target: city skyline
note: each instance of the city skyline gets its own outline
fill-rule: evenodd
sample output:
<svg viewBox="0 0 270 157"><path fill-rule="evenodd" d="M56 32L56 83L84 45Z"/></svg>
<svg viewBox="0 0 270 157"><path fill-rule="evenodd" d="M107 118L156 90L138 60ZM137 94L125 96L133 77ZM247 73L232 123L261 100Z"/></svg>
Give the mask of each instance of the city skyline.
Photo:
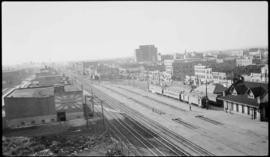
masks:
<svg viewBox="0 0 270 157"><path fill-rule="evenodd" d="M87 60L106 59L113 58L134 56L136 48L140 45L148 45L153 44L158 47L158 52L164 54L168 54L176 52L180 53L186 50L200 51L230 49L236 49L250 47L268 47L268 12L267 3L263 2L78 2L4 2L2 6L3 11L2 64L14 64L31 61L39 62L56 61Z"/></svg>

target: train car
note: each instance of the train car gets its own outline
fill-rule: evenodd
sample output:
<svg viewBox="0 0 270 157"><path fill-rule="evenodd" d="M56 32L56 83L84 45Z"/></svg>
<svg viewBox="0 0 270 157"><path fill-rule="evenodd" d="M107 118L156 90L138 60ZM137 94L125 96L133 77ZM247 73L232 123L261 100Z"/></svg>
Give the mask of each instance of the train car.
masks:
<svg viewBox="0 0 270 157"><path fill-rule="evenodd" d="M189 101L189 94L186 92L181 92L180 95L180 101L188 103Z"/></svg>
<svg viewBox="0 0 270 157"><path fill-rule="evenodd" d="M161 94L162 95L163 94L163 90L162 87L154 85L149 85L149 90L153 93Z"/></svg>
<svg viewBox="0 0 270 157"><path fill-rule="evenodd" d="M202 105L201 101L201 97L200 97L197 95L190 95L189 98L189 103L192 104L196 105L200 107L201 107L201 103Z"/></svg>
<svg viewBox="0 0 270 157"><path fill-rule="evenodd" d="M163 94L163 95L179 100L180 98L180 91L174 88L165 88Z"/></svg>

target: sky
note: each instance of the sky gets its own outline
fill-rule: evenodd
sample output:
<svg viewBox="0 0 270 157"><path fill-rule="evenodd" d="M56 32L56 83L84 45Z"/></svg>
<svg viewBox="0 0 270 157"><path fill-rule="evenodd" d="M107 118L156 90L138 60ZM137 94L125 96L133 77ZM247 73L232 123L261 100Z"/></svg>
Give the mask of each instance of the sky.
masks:
<svg viewBox="0 0 270 157"><path fill-rule="evenodd" d="M2 2L2 65L16 64L31 61L38 62L105 59L123 57L133 57L135 54L135 49L142 45L154 44L158 48L158 52L162 54L181 53L185 50L196 51L200 51L230 49L263 46L268 47L268 9L267 2L179 2L175 1L167 2L146 2L128 2Z"/></svg>

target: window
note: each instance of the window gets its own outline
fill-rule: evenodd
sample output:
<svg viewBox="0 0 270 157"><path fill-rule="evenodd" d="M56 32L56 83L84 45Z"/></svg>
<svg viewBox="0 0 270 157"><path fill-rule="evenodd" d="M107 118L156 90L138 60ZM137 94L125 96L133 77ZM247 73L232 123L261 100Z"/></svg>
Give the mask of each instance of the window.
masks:
<svg viewBox="0 0 270 157"><path fill-rule="evenodd" d="M234 88L232 94L233 95L235 95L236 97L237 93L237 92Z"/></svg>
<svg viewBox="0 0 270 157"><path fill-rule="evenodd" d="M254 96L251 90L249 90L248 94L248 98L254 99Z"/></svg>

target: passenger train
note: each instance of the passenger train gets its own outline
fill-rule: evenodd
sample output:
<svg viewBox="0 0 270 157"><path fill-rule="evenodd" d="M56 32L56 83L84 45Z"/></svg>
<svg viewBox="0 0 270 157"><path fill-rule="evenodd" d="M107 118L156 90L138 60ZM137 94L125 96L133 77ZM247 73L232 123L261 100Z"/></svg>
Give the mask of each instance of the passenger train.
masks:
<svg viewBox="0 0 270 157"><path fill-rule="evenodd" d="M188 93L186 93L183 91L178 90L174 89L167 88L163 88L160 86L153 85L149 85L149 90L153 93L154 93L165 96L179 100L179 101L188 103L196 105L201 107L205 107L206 102L205 100L205 96L203 95L198 95L196 96L192 94Z"/></svg>

